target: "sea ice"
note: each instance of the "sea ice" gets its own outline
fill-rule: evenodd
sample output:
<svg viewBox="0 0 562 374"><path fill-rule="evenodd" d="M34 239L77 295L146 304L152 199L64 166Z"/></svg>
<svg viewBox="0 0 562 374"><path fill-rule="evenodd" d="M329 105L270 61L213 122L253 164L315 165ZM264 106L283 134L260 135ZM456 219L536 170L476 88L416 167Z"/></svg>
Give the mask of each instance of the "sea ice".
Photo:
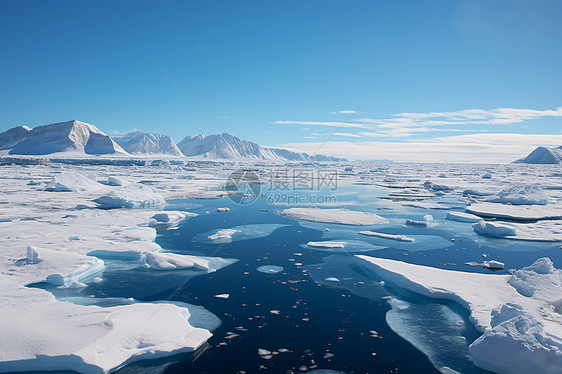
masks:
<svg viewBox="0 0 562 374"><path fill-rule="evenodd" d="M481 217L497 218L526 221L548 219L558 219L562 218L562 209L554 206L532 205L510 205L495 203L484 202L471 205L466 208L466 212L474 214Z"/></svg>
<svg viewBox="0 0 562 374"><path fill-rule="evenodd" d="M258 267L256 270L263 273L268 274L275 274L283 271L285 269L284 268L280 266L270 265L265 265Z"/></svg>
<svg viewBox="0 0 562 374"><path fill-rule="evenodd" d="M489 222L481 220L472 226L475 232L479 234L479 235L483 235L501 238L509 236L516 236L516 230L512 227L501 223L495 222Z"/></svg>
<svg viewBox="0 0 562 374"><path fill-rule="evenodd" d="M451 211L447 213L446 219L453 221L472 223L475 223L480 221L483 219L480 217L469 213L461 212L457 212Z"/></svg>
<svg viewBox="0 0 562 374"><path fill-rule="evenodd" d="M562 288L562 270L555 269L548 258L539 259L532 265L517 271L512 275L502 275L471 273L439 269L391 260L359 255L357 257L367 262L372 270L380 276L406 289L429 297L449 299L457 302L470 311L470 319L483 335L471 344L469 350L477 366L500 373L519 374L534 372L541 373L559 373L562 369L562 316L560 311Z"/></svg>
<svg viewBox="0 0 562 374"><path fill-rule="evenodd" d="M335 209L307 208L290 208L282 211L281 213L286 216L291 218L317 222L332 223L352 225L367 225L384 224L389 223L387 219L373 213L333 208Z"/></svg>
<svg viewBox="0 0 562 374"><path fill-rule="evenodd" d="M412 238L406 236L402 234L396 235L377 232L371 231L360 231L359 234L369 236L374 236L387 239L399 241L414 242L415 240L416 239Z"/></svg>
<svg viewBox="0 0 562 374"><path fill-rule="evenodd" d="M189 269L193 268L207 271L210 270L208 261L196 256L168 253L160 253L154 252L144 254L144 260L147 266L153 269L160 270Z"/></svg>
<svg viewBox="0 0 562 374"><path fill-rule="evenodd" d="M250 224L248 225L244 225L218 230L214 230L199 234L194 237L191 241L215 244L219 244L259 238L271 235L277 229L288 226L289 225L277 224Z"/></svg>
<svg viewBox="0 0 562 374"><path fill-rule="evenodd" d="M384 249L384 246L375 245L366 241L356 240L348 240L344 241L331 241L313 242L309 242L305 245L301 245L301 247L306 248L312 248L319 251L335 253L352 253L367 252Z"/></svg>
<svg viewBox="0 0 562 374"><path fill-rule="evenodd" d="M313 242L311 241L306 244L307 246L312 247L334 248L344 248L346 244L346 242L340 241L331 241Z"/></svg>
<svg viewBox="0 0 562 374"><path fill-rule="evenodd" d="M150 187L141 184L133 183L112 191L92 201L98 204L100 208L106 209L123 208L148 208L164 206L166 203L163 197L153 191Z"/></svg>

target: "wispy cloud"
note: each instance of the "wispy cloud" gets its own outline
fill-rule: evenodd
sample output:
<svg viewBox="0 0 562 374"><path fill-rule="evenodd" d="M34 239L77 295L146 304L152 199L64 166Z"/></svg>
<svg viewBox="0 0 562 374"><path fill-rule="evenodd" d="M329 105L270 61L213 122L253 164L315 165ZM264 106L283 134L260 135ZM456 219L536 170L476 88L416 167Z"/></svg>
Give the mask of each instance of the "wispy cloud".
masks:
<svg viewBox="0 0 562 374"><path fill-rule="evenodd" d="M339 110L341 111L335 111L329 113L331 114L354 114L359 113L355 110Z"/></svg>
<svg viewBox="0 0 562 374"><path fill-rule="evenodd" d="M484 134L467 134L404 142L370 141L351 142L347 141L330 141L322 149L322 153L353 159L387 159L399 162L460 162L497 163L510 162L525 156L537 146L541 145L548 146L554 146L562 144L562 135L536 134L514 134L488 133ZM317 149L321 142L284 143L284 147L303 152L312 153Z"/></svg>
<svg viewBox="0 0 562 374"><path fill-rule="evenodd" d="M363 129L370 131L359 132L356 137L406 138L419 133L438 131L479 131L474 129L493 125L504 126L547 117L562 117L562 106L557 108L544 110L508 108L498 108L490 110L480 109L471 109L443 112L409 112L393 114L385 118L362 118L354 119L353 123L348 123L328 121L275 121L274 124L294 124L320 126L326 126ZM353 111L340 111L337 113L356 113Z"/></svg>
<svg viewBox="0 0 562 374"><path fill-rule="evenodd" d="M370 129L373 127L365 124L355 123L334 122L332 121L292 121L283 120L279 121L274 121L270 123L275 124L292 124L308 126L326 126L339 127L343 125L346 127L357 128Z"/></svg>

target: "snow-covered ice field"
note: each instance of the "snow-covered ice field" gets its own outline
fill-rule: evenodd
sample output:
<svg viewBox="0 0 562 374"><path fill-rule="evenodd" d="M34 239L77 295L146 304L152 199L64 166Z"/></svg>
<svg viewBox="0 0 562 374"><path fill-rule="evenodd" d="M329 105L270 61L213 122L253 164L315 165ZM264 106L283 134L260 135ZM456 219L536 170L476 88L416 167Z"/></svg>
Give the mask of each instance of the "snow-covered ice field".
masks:
<svg viewBox="0 0 562 374"><path fill-rule="evenodd" d="M198 274L218 273L238 260L234 254L224 258L214 253L200 255L173 253L155 242L159 230L176 230L181 223L197 222L197 214L216 216L217 226L203 228L185 246L206 243L216 247L261 238L289 225L272 222L248 223L242 220L226 227L219 224L223 216L234 214L238 206L229 201L224 186L231 171L248 167L264 179L273 168L285 167L261 162L171 162L166 160L145 165L79 165L55 163L0 166L0 317L0 371L71 370L87 373L112 372L131 362L194 351L212 337L212 329L201 328L196 318L210 318L200 308L192 315L189 305L163 300L159 303L130 300L125 304L110 306L56 298L52 289L78 289L103 280L106 263L124 261L152 272L180 272L190 268ZM562 170L560 166L512 164L503 165L355 164L332 164L328 167L339 170L338 189L329 192L338 199L330 204L269 205L267 213L320 233L316 240L307 240L286 251L311 250L327 262L344 260L359 264L375 279L377 290L386 284L428 297L453 300L470 312L470 320L482 336L459 346L477 367L502 373L562 373L562 270L561 256L562 248ZM320 269L310 268L310 277L320 285L345 288L353 275L316 274ZM424 338L400 335L424 352L440 372L452 372L419 343ZM486 268L465 266L457 261L470 262L493 260L505 264L506 269L496 273ZM459 250L459 240L472 241L481 252L480 259ZM387 299L395 316L405 304L391 289ZM284 267L265 263L258 271L270 276L283 273ZM169 204L184 198L201 205L197 213L189 205ZM514 259L520 251L528 252L525 265ZM431 251L440 251L440 262L423 255ZM221 199L221 212L207 199ZM353 350L346 359L353 361ZM301 265L296 254L295 267Z"/></svg>

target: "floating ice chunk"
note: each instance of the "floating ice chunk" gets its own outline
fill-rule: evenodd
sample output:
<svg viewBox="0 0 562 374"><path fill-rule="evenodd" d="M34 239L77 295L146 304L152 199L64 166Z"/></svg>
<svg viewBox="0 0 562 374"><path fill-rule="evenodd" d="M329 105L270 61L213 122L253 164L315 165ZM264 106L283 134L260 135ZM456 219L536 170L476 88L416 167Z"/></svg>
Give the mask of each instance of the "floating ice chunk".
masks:
<svg viewBox="0 0 562 374"><path fill-rule="evenodd" d="M324 279L326 280L324 281L335 282L340 282L340 280L338 278L334 277L329 277Z"/></svg>
<svg viewBox="0 0 562 374"><path fill-rule="evenodd" d="M120 177L112 176L108 176L107 180L107 184L111 186L125 186L129 184L130 184L130 182L125 180Z"/></svg>
<svg viewBox="0 0 562 374"><path fill-rule="evenodd" d="M270 265L265 265L258 267L256 270L263 273L268 274L275 274L283 271L285 269L284 268L280 266Z"/></svg>
<svg viewBox="0 0 562 374"><path fill-rule="evenodd" d="M329 241L315 242L311 241L306 244L306 245L310 247L314 247L335 248L344 248L346 244L346 242L340 241Z"/></svg>
<svg viewBox="0 0 562 374"><path fill-rule="evenodd" d="M369 236L374 236L387 239L399 241L414 242L415 240L414 238L406 237L407 236L401 234L397 235L383 233L371 231L362 231L358 234Z"/></svg>
<svg viewBox="0 0 562 374"><path fill-rule="evenodd" d="M405 223L407 224L405 225L421 226L425 227L429 224L428 223L427 221L423 221L410 219L406 219Z"/></svg>
<svg viewBox="0 0 562 374"><path fill-rule="evenodd" d="M217 212L221 213L225 213L230 211L230 208L226 207L219 207L218 209L217 207Z"/></svg>
<svg viewBox="0 0 562 374"><path fill-rule="evenodd" d="M194 217L198 215L196 213L176 211L165 211L154 214L151 218L149 223L151 226L164 225L168 226L175 225L186 217Z"/></svg>
<svg viewBox="0 0 562 374"><path fill-rule="evenodd" d="M191 269L192 268L209 271L210 270L209 261L196 256L176 254L172 253L162 253L154 252L144 254L144 262L151 268L157 270Z"/></svg>
<svg viewBox="0 0 562 374"><path fill-rule="evenodd" d="M106 209L123 208L148 208L164 206L166 203L163 197L157 194L149 187L141 184L133 183L115 190L111 191L107 194L95 199L94 202L98 204L100 208Z"/></svg>
<svg viewBox="0 0 562 374"><path fill-rule="evenodd" d="M480 217L469 213L461 212L454 212L452 211L447 213L446 219L453 221L472 223L475 223L480 221L483 219Z"/></svg>
<svg viewBox="0 0 562 374"><path fill-rule="evenodd" d="M227 299L231 296L229 294L225 293L221 294L218 294L213 297L223 299Z"/></svg>
<svg viewBox="0 0 562 374"><path fill-rule="evenodd" d="M218 241L222 243L229 242L233 241L232 240L232 235L236 233L240 232L240 230L232 229L223 229L218 231L214 234L208 236L208 240L209 239L213 241Z"/></svg>
<svg viewBox="0 0 562 374"><path fill-rule="evenodd" d="M505 265L504 263L495 260L491 260L489 261L484 261L482 265L484 267L491 269L504 269Z"/></svg>
<svg viewBox="0 0 562 374"><path fill-rule="evenodd" d="M104 187L103 185L86 177L78 172L73 170L68 170L54 176L53 180L47 185L46 189L47 191L64 192L76 192L89 191L103 189Z"/></svg>
<svg viewBox="0 0 562 374"><path fill-rule="evenodd" d="M401 203L402 207L403 206L415 207L425 209L430 209L443 210L450 209L451 207L444 205L435 203L421 202L408 202L406 203Z"/></svg>
<svg viewBox="0 0 562 374"><path fill-rule="evenodd" d="M350 253L367 252L384 249L384 247L372 244L366 241L356 240L350 240L342 241L336 240L338 241L332 241L310 242L305 245L301 245L301 247L306 248L312 248L316 250L327 252L340 253Z"/></svg>
<svg viewBox="0 0 562 374"><path fill-rule="evenodd" d="M562 218L562 210L560 207L535 205L509 205L497 203L479 203L468 206L465 211L482 217L499 218L515 220L521 220L526 221L531 220L554 219Z"/></svg>
<svg viewBox="0 0 562 374"><path fill-rule="evenodd" d="M267 356L272 354L272 352L268 350L261 348L259 348L258 351L258 355L261 356Z"/></svg>
<svg viewBox="0 0 562 374"><path fill-rule="evenodd" d="M515 228L506 225L501 223L495 222L488 222L482 220L472 225L475 232L481 235L496 237L501 238L509 236L516 236L516 232Z"/></svg>
<svg viewBox="0 0 562 374"><path fill-rule="evenodd" d="M252 224L248 225L235 226L227 229L214 230L196 235L191 241L215 244L220 244L233 242L264 237L269 235L279 228L288 226L289 225L275 224Z"/></svg>
<svg viewBox="0 0 562 374"><path fill-rule="evenodd" d="M495 194L495 192L491 190L473 189L474 188L470 189L467 189L463 191L463 196L490 196Z"/></svg>
<svg viewBox="0 0 562 374"><path fill-rule="evenodd" d="M29 264L30 263L36 263L38 260L38 254L36 249L32 246L29 246L27 247L26 258Z"/></svg>
<svg viewBox="0 0 562 374"><path fill-rule="evenodd" d="M352 225L365 225L384 224L388 223L388 220L373 213L343 209L299 208L290 208L282 211L281 213L286 216L291 218L317 222L332 223Z"/></svg>
<svg viewBox="0 0 562 374"><path fill-rule="evenodd" d="M409 251L419 251L439 249L445 248L455 245L451 241L435 235L409 235L408 238L414 241L409 241L397 240L393 238L388 238L376 236L369 236L369 240L378 245Z"/></svg>
<svg viewBox="0 0 562 374"><path fill-rule="evenodd" d="M517 205L548 205L548 197L541 186L538 184L525 185L521 184L516 184L499 192L494 196L491 197L485 200L489 202Z"/></svg>

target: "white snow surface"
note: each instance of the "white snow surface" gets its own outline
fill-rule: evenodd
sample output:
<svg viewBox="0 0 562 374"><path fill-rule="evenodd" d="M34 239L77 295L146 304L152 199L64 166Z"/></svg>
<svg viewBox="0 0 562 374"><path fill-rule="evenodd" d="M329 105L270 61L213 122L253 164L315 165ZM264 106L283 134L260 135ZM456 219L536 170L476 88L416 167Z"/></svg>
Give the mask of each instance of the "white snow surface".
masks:
<svg viewBox="0 0 562 374"><path fill-rule="evenodd" d="M283 210L281 214L291 218L317 222L331 223L351 225L367 225L384 224L388 223L388 220L380 216L373 213L357 211L346 209L301 208L291 208Z"/></svg>
<svg viewBox="0 0 562 374"><path fill-rule="evenodd" d="M409 290L429 297L449 299L457 302L469 310L471 320L483 335L470 345L469 349L476 365L499 373L520 374L534 372L539 373L559 373L562 369L562 316L561 311L562 271L554 268L551 261L547 258L539 259L533 264L510 275L481 274L439 269L392 260L357 255L371 269L381 277Z"/></svg>

